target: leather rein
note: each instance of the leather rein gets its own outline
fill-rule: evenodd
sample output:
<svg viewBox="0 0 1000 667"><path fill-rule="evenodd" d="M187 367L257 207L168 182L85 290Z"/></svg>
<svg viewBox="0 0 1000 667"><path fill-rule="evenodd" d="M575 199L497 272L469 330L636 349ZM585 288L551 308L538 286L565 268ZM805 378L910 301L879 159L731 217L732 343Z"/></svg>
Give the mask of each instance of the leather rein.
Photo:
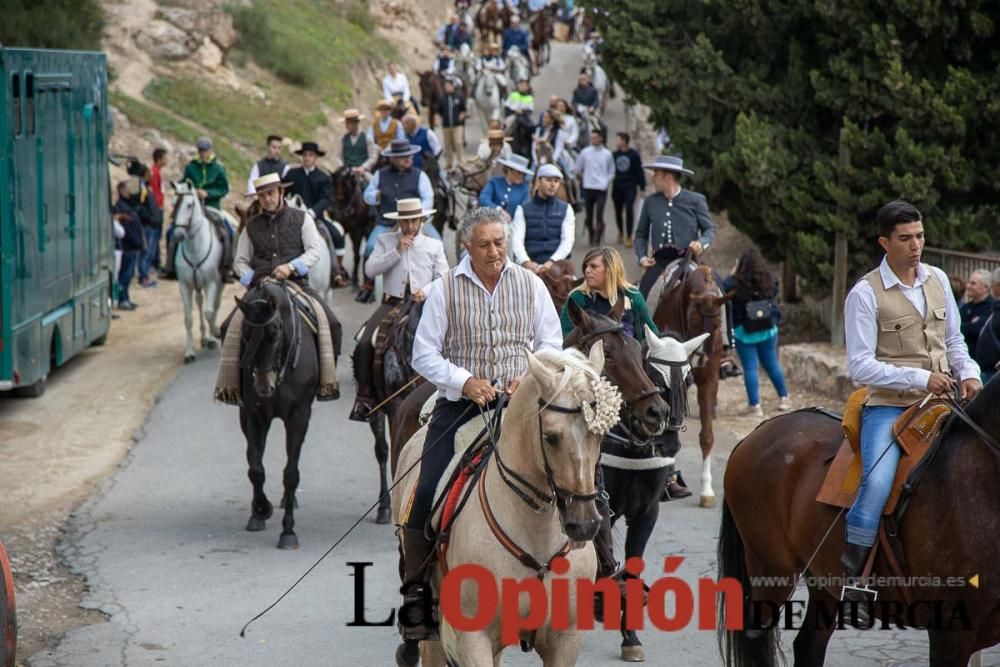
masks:
<svg viewBox="0 0 1000 667"><path fill-rule="evenodd" d="M297 369L301 347L301 328L300 319L294 299L283 284L275 283L279 285L284 292L288 300L291 313L291 328L289 345L283 354L277 354L270 370L277 371L275 389L281 384L289 369ZM276 323L278 327L278 336L284 339L284 323L281 317L280 306L276 306L271 315L266 321L257 323L244 319L243 325L252 330L251 336L243 353L240 360L240 366L244 368L250 367L252 374L256 375L257 369L252 367L252 363L261 343L263 329ZM265 305L270 307L271 303L266 299L256 298L246 303L250 305Z"/></svg>

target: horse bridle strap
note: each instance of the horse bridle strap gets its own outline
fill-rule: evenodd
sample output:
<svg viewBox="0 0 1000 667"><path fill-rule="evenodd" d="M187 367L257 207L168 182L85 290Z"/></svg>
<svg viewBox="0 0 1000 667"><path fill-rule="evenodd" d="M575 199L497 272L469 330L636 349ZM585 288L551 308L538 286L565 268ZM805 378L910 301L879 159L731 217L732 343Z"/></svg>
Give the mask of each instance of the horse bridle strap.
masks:
<svg viewBox="0 0 1000 667"><path fill-rule="evenodd" d="M598 329L589 333L581 335L579 342L580 345L588 348L594 339L600 336L611 333L619 333L624 331L624 325L618 322L617 324Z"/></svg>

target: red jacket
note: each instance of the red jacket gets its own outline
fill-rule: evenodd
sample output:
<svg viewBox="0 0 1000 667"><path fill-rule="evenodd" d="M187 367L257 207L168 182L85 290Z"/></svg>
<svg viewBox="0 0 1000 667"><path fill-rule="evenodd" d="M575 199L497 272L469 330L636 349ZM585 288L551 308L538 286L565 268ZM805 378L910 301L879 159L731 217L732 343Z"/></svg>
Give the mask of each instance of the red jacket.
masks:
<svg viewBox="0 0 1000 667"><path fill-rule="evenodd" d="M164 204L164 197L160 169L159 165L155 164L151 167L150 190L152 190L153 196L160 210L163 210Z"/></svg>

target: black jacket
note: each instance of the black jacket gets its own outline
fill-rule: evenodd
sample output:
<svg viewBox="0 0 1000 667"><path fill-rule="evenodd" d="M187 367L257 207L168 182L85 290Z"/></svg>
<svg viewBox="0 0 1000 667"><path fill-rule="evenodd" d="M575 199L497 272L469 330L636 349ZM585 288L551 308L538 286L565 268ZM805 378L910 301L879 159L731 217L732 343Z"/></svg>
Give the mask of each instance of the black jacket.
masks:
<svg viewBox="0 0 1000 667"><path fill-rule="evenodd" d="M574 110L580 105L590 108L597 106L599 97L598 92L592 84L585 87L579 86L574 90L572 97L572 105Z"/></svg>
<svg viewBox="0 0 1000 667"><path fill-rule="evenodd" d="M613 185L615 189L626 189L634 187L640 189L646 188L645 174L640 156L634 148L630 148L625 151L614 151L613 155L616 171Z"/></svg>
<svg viewBox="0 0 1000 667"><path fill-rule="evenodd" d="M125 199L119 198L115 204L112 213L128 215L128 219L119 221L125 231L125 235L121 240L121 247L123 251L143 251L145 248L145 234L143 230L139 215L131 203Z"/></svg>
<svg viewBox="0 0 1000 667"><path fill-rule="evenodd" d="M317 220L322 219L324 212L331 206L333 199L333 185L331 177L322 169L317 167L307 174L304 168L300 166L288 170L284 180L292 184L287 193L290 197L296 194L301 196L305 204L313 213Z"/></svg>
<svg viewBox="0 0 1000 667"><path fill-rule="evenodd" d="M448 128L463 125L464 121L459 119L459 114L466 111L466 103L463 94L457 93L442 95L438 102L436 111L441 117L443 127Z"/></svg>

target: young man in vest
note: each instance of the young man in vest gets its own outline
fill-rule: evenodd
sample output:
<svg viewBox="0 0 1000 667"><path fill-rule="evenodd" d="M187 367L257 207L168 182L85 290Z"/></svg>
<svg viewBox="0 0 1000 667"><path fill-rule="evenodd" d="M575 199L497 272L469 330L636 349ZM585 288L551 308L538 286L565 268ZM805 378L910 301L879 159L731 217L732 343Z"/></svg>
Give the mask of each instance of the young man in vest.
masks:
<svg viewBox="0 0 1000 667"><path fill-rule="evenodd" d="M242 285L249 288L268 276L281 280L292 280L323 305L330 328L335 357L339 357L342 339L341 325L328 304L308 283L307 274L319 259L323 242L315 226L307 223L305 212L285 205L284 190L291 184L282 182L276 172L255 179L253 192L248 192L246 196L255 196L260 211L248 219L238 242L234 268ZM318 399L331 401L335 396Z"/></svg>
<svg viewBox="0 0 1000 667"><path fill-rule="evenodd" d="M402 119L405 135L410 144L420 147L420 151L413 155L413 163L416 168L423 169L423 162L424 156L439 158L442 151L442 146L436 134L428 128L421 126L420 120L416 115L408 114Z"/></svg>
<svg viewBox="0 0 1000 667"><path fill-rule="evenodd" d="M555 196L562 182L562 174L555 165L545 164L538 168L538 182L536 194L516 209L511 226L513 260L518 264L536 273L541 273L549 269L554 262L568 258L572 253L575 236L575 213L568 204Z"/></svg>
<svg viewBox="0 0 1000 667"><path fill-rule="evenodd" d="M375 350L373 337L379 325L394 307L402 301L408 285L414 302L424 302L427 285L446 273L449 267L442 242L420 233L421 226L434 209L425 210L418 198L398 200L396 213L387 213L385 217L397 221L397 227L377 239L376 247L365 266L365 274L372 279L379 275L383 275L383 303L368 320L352 355L353 365L357 386L357 397L349 419L367 423L369 413L373 407L372 382Z"/></svg>
<svg viewBox="0 0 1000 667"><path fill-rule="evenodd" d="M462 424L480 416L478 407L493 408L499 391L514 392L527 369L526 350L563 349L560 321L543 282L535 275L507 260L509 228L501 211L482 207L469 211L464 217L459 232L468 256L429 287L414 342L412 368L439 389L441 397L435 405L425 438L423 458L415 496L405 516L401 517L404 552L404 600L412 614L400 625L404 639L429 639L437 635L432 618L423 617L421 603L426 594L422 565L429 559L435 541L426 539L424 530L437 484L453 454L455 434Z"/></svg>
<svg viewBox="0 0 1000 667"><path fill-rule="evenodd" d="M283 179L288 169L288 166L281 156L283 138L278 135L272 134L267 136L266 142L267 154L253 165L247 184L247 192L253 192L253 182L261 176L271 173L276 173Z"/></svg>
<svg viewBox="0 0 1000 667"><path fill-rule="evenodd" d="M373 252L378 236L392 229L396 221L386 217L387 213L396 211L398 200L408 198L419 198L424 209L431 209L433 205L434 195L431 183L426 174L413 166L413 155L420 151L420 147L411 145L406 139L392 141L389 146L381 152L381 156L389 158L390 164L376 172L364 192L364 200L368 205L377 207L376 224L368 236L364 254L367 261ZM366 303L371 300L373 285L372 281L366 281L355 300ZM427 225L423 230L434 238L441 239L432 226Z"/></svg>
<svg viewBox="0 0 1000 667"><path fill-rule="evenodd" d="M372 138L366 133L360 132L360 123L365 117L356 109L346 109L342 120L347 131L342 137L341 148L341 161L343 165L350 168L358 175L363 177L367 180L378 156L378 151Z"/></svg>
<svg viewBox="0 0 1000 667"><path fill-rule="evenodd" d="M849 372L853 381L867 386L868 394L862 414L860 441L863 478L853 505L847 515L846 544L842 562L847 580L860 576L876 538L880 518L888 498L901 452L891 432L894 423L907 407L924 399L928 393L938 395L950 392L957 380L961 382L961 398L972 398L981 388L979 366L970 358L961 333L958 310L946 275L939 269L919 262L925 241L921 214L912 204L896 200L885 205L878 213L879 243L886 253L879 267L865 275L850 291L845 304L845 337ZM870 617L863 591L847 588L843 599L858 603L858 619L863 627Z"/></svg>
<svg viewBox="0 0 1000 667"><path fill-rule="evenodd" d="M392 141L405 139L403 125L396 119L391 117L391 111L394 105L392 99L382 99L376 105L376 121L368 131L368 135L379 150L384 150Z"/></svg>
<svg viewBox="0 0 1000 667"><path fill-rule="evenodd" d="M506 158L497 159L497 164L502 166L504 175L492 177L487 183L480 194L479 201L480 206L502 209L511 220L518 207L529 198L530 192L526 178L530 178L533 174L527 158L520 155L514 154Z"/></svg>

